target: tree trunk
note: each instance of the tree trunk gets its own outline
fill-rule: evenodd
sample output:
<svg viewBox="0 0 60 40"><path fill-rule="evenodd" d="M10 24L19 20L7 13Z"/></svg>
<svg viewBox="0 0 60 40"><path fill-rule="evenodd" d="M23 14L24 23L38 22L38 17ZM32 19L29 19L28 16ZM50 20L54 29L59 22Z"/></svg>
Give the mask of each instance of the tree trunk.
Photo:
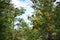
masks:
<svg viewBox="0 0 60 40"><path fill-rule="evenodd" d="M45 36L46 40L52 40L52 32L48 31L46 34L46 38Z"/></svg>

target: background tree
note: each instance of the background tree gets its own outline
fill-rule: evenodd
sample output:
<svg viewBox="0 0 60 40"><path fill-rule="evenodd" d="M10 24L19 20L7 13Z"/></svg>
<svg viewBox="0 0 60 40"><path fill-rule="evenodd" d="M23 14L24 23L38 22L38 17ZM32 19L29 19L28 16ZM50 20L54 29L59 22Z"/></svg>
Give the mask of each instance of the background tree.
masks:
<svg viewBox="0 0 60 40"><path fill-rule="evenodd" d="M32 15L31 20L33 24L33 29L36 29L40 31L41 35L40 36L42 35L43 40L57 40L58 39L59 40L58 38L57 39L55 39L57 36L56 36L58 34L57 31L59 31L58 29L59 29L59 26L58 25L60 22L58 22L60 20L59 18L58 15L60 16L59 13L60 10L59 9L60 8L59 1L57 6L54 5L54 3L56 0L31 0L33 2L33 7L35 9L35 14ZM39 30L39 29L41 29ZM41 30L41 31L40 30ZM42 33L43 32L43 33ZM38 35L38 34L37 35Z"/></svg>
<svg viewBox="0 0 60 40"><path fill-rule="evenodd" d="M13 37L12 34L13 36L12 31L14 28L13 29L14 25L14 18L18 15L20 14L20 16L23 12L24 14L23 9L13 8L15 7L11 4L11 0L0 0L0 40L12 40Z"/></svg>

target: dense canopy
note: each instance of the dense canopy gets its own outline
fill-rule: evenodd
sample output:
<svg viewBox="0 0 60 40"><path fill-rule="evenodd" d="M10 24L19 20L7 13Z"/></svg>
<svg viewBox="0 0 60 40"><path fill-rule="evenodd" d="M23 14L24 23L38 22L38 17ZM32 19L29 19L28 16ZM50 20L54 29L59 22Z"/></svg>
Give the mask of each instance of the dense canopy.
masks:
<svg viewBox="0 0 60 40"><path fill-rule="evenodd" d="M25 9L22 7L19 9L14 7L12 3L11 4L11 0L0 0L0 40L60 40L60 2L57 2L55 1L57 0L31 0L33 4L32 7L34 10L34 12L32 12L32 16L31 16L27 18L31 21L31 25L34 25L30 27L22 18L15 18L18 16L23 15L21 14L25 13ZM15 22L19 21L18 22L20 23L15 24ZM15 26L19 27L18 28L14 29ZM57 3L55 4L54 5L55 2Z"/></svg>

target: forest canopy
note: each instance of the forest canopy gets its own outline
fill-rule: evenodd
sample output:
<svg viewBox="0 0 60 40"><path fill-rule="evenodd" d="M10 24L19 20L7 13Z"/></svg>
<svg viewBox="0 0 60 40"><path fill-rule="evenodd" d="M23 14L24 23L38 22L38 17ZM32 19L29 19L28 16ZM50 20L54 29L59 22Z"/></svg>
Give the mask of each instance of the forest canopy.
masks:
<svg viewBox="0 0 60 40"><path fill-rule="evenodd" d="M60 40L60 2L58 1L59 2L55 2L58 0L31 0L32 4L33 3L32 7L34 10L34 12L32 12L32 16L29 17L28 15L28 20L31 21L31 25L34 25L30 27L29 27L27 23L25 22L26 21L21 18L16 18L16 17L21 15L25 13L25 9L22 7L20 7L20 9L14 7L14 6L11 2L11 0L0 0L0 40ZM15 26L19 27L16 29L14 29ZM16 21L20 22L16 24L15 23Z"/></svg>

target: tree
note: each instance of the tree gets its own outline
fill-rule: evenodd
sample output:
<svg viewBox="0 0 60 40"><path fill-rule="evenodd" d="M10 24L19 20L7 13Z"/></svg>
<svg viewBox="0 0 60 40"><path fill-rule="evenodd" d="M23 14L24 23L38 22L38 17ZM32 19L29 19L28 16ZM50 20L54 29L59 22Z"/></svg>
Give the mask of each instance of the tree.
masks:
<svg viewBox="0 0 60 40"><path fill-rule="evenodd" d="M12 32L14 24L14 19L17 15L21 14L20 15L23 13L23 9L19 10L21 9L15 8L14 8L13 4L9 3L12 1L10 0L0 0L0 40L12 40Z"/></svg>
<svg viewBox="0 0 60 40"><path fill-rule="evenodd" d="M41 34L42 35L42 37L44 40L57 40L57 39L55 39L57 36L56 36L58 33L56 32L56 30L59 31L58 29L60 29L58 25L59 25L60 21L59 21L60 19L59 19L59 16L60 16L59 14L59 11L60 11L59 7L60 8L60 5L58 1L58 5L56 6L54 5L54 3L56 0L31 0L33 2L33 7L35 9L36 13L32 15L31 20L33 24L33 29L36 29L40 31ZM39 29L41 29L39 30ZM55 7L54 6L55 6ZM58 10L58 11L57 11ZM59 16L58 15L59 15ZM41 31L40 30L41 30ZM43 33L42 33L43 32ZM54 34L54 35L53 34ZM58 40L59 40L59 39Z"/></svg>

